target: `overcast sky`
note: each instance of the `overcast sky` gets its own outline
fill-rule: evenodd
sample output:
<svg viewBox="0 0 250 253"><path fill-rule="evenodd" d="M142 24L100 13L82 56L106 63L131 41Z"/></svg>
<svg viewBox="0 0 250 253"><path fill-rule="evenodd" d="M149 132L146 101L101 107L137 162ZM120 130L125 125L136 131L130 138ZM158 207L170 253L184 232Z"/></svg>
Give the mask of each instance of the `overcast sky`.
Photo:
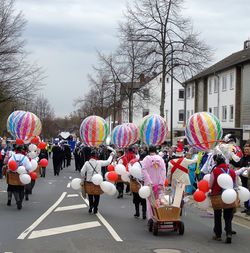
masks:
<svg viewBox="0 0 250 253"><path fill-rule="evenodd" d="M77 108L73 108L73 101L88 90L87 74L92 72L91 68L96 62L96 50L108 53L116 49L118 42L116 37L118 22L122 17L122 13L125 9L127 0L16 0L16 10L22 10L28 22L24 36L27 41L27 50L31 52L31 59L35 61L44 68L46 77L44 81L46 86L42 92L49 100L57 116L65 116ZM250 20L250 7L249 0L186 0L185 5L185 14L192 19L195 30L201 33L201 38L205 40L215 51L214 60L217 61L233 53L242 49L244 40L250 38L250 32L249 28Z"/></svg>

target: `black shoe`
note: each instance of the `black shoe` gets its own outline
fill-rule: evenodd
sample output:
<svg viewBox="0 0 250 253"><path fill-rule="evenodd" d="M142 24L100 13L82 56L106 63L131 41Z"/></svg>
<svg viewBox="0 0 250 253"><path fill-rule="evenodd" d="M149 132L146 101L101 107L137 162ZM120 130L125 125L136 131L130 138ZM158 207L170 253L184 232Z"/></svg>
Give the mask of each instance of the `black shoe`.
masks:
<svg viewBox="0 0 250 253"><path fill-rule="evenodd" d="M233 230L231 231L232 235L236 235L237 233L237 232Z"/></svg>
<svg viewBox="0 0 250 253"><path fill-rule="evenodd" d="M247 213L248 210L247 209L243 209L245 210L241 211L241 213Z"/></svg>
<svg viewBox="0 0 250 253"><path fill-rule="evenodd" d="M139 218L140 216L141 215L137 213L135 214L134 215L135 218Z"/></svg>
<svg viewBox="0 0 250 253"><path fill-rule="evenodd" d="M22 209L22 205L21 201L18 201L17 204L17 209L20 210Z"/></svg>
<svg viewBox="0 0 250 253"><path fill-rule="evenodd" d="M92 213L92 209L94 208L90 207L88 212L91 213Z"/></svg>
<svg viewBox="0 0 250 253"><path fill-rule="evenodd" d="M231 244L232 240L231 236L228 235L226 238L225 243L230 244Z"/></svg>
<svg viewBox="0 0 250 253"><path fill-rule="evenodd" d="M28 194L26 197L25 195L25 200L28 201L29 199Z"/></svg>
<svg viewBox="0 0 250 253"><path fill-rule="evenodd" d="M92 213L97 214L98 210L97 208L94 208L94 212Z"/></svg>
<svg viewBox="0 0 250 253"><path fill-rule="evenodd" d="M145 220L146 219L146 215L143 215L143 219Z"/></svg>
<svg viewBox="0 0 250 253"><path fill-rule="evenodd" d="M8 200L7 202L7 206L11 206L11 200Z"/></svg>

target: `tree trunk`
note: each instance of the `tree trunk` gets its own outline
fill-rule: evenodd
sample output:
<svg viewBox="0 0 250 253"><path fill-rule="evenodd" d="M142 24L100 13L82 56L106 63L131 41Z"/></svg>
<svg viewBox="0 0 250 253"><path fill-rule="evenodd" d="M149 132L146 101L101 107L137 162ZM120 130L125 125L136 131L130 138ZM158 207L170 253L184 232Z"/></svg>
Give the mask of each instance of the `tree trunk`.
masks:
<svg viewBox="0 0 250 253"><path fill-rule="evenodd" d="M164 117L165 113L165 92L166 94L165 90L166 82L165 84L166 77L166 73L165 60L163 60L163 64L162 79L161 95L160 106L160 116Z"/></svg>
<svg viewBox="0 0 250 253"><path fill-rule="evenodd" d="M132 93L129 98L129 123L132 123L133 121L133 93Z"/></svg>

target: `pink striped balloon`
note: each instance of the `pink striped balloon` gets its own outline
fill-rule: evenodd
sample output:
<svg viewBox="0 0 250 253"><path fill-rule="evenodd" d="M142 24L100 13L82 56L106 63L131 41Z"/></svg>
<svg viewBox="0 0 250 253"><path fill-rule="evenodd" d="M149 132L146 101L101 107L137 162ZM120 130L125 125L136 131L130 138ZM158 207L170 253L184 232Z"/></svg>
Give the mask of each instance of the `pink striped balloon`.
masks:
<svg viewBox="0 0 250 253"><path fill-rule="evenodd" d="M93 147L97 147L101 145L106 139L108 135L108 127L106 121L102 118L98 116L90 116L83 120L80 127L80 136L83 142L89 146Z"/></svg>
<svg viewBox="0 0 250 253"><path fill-rule="evenodd" d="M132 135L131 141L130 145L131 145L137 142L139 135L139 130L137 126L133 123L125 123L125 125L126 125L131 129Z"/></svg>
<svg viewBox="0 0 250 253"><path fill-rule="evenodd" d="M214 115L210 113L206 112L200 112L192 115L189 119L186 126L185 130L185 134L189 144L190 145L194 147L198 150L208 150L212 149L217 145L219 140L221 140L223 133L221 124L218 118Z"/></svg>
<svg viewBox="0 0 250 253"><path fill-rule="evenodd" d="M133 136L132 135L132 131L130 127L125 124L121 125L119 125L114 128L111 135L111 140L112 144L116 145L119 148L125 148L131 145Z"/></svg>
<svg viewBox="0 0 250 253"><path fill-rule="evenodd" d="M13 137L20 139L26 142L30 142L29 141L32 137L40 135L42 129L42 125L40 119L34 114L30 112L20 111L14 111L9 117L7 123L7 128Z"/></svg>

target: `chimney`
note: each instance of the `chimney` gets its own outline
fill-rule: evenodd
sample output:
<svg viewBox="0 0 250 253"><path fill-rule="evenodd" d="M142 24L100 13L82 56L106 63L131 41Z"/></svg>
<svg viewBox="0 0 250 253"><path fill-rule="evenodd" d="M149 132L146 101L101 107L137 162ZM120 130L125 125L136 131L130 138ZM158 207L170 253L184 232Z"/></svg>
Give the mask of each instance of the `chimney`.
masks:
<svg viewBox="0 0 250 253"><path fill-rule="evenodd" d="M250 40L249 39L245 41L244 44L244 50L247 49L249 49L250 47Z"/></svg>
<svg viewBox="0 0 250 253"><path fill-rule="evenodd" d="M140 82L141 84L145 83L145 76L142 72L140 75Z"/></svg>

